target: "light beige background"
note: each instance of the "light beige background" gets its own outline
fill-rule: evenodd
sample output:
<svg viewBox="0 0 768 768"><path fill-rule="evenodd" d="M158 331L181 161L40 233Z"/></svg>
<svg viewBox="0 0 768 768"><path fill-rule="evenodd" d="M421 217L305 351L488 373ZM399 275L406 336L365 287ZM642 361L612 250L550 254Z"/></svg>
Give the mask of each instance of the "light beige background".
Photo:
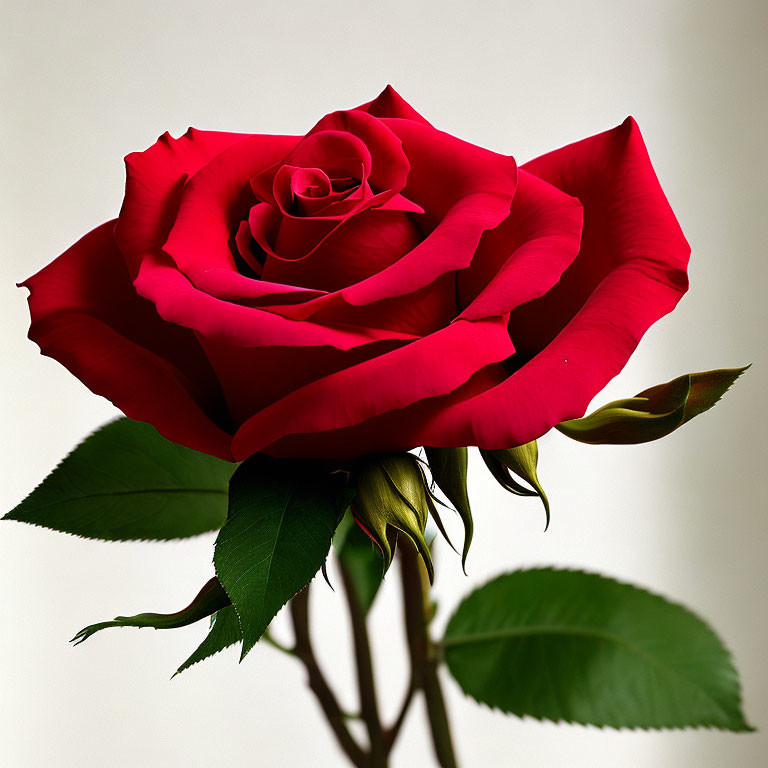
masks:
<svg viewBox="0 0 768 768"><path fill-rule="evenodd" d="M631 448L589 448L552 434L541 441L541 475L553 503L553 525L545 536L539 506L504 495L474 461L471 479L477 531L466 579L456 558L441 545L436 589L442 610L440 622L468 589L507 568L548 563L586 568L642 584L685 603L712 622L729 646L741 671L747 717L760 728L768 728L765 481L766 187L767 19L763 0L622 2L396 2L8 2L2 3L2 143L0 329L1 422L0 508L12 508L80 438L115 412L26 339L26 293L13 286L120 208L123 182L122 155L147 146L166 128L176 136L188 127L258 132L304 132L324 113L372 98L388 81L440 128L522 160L636 116L667 194L693 247L691 291L677 311L650 331L632 361L596 402L637 391L687 371L754 362L755 366L715 410L662 442ZM235 652L226 652L169 683L170 673L205 634L201 625L170 633L113 629L72 650L66 642L80 626L121 613L179 608L211 573L211 537L175 544L102 544L4 522L0 527L0 764L5 768L121 766L334 766L343 764L297 666L268 647L257 647L239 668ZM480 708L445 681L463 767L760 767L766 764L766 736L706 732L622 733L515 720ZM405 678L395 578L372 613L385 713L392 713ZM354 707L348 636L338 597L320 583L315 590L318 645L350 708ZM421 709L415 708L393 757L396 768L432 764Z"/></svg>

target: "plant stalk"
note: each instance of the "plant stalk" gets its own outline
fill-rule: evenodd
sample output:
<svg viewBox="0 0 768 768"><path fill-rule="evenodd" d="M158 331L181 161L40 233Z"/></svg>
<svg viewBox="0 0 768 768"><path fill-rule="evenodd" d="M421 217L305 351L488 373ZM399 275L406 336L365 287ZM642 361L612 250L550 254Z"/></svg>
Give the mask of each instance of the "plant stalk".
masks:
<svg viewBox="0 0 768 768"><path fill-rule="evenodd" d="M295 653L307 669L309 686L315 695L342 749L356 768L370 768L368 756L357 743L350 733L345 722L345 717L317 662L311 641L309 619L309 585L294 597L290 604L290 608L295 636Z"/></svg>
<svg viewBox="0 0 768 768"><path fill-rule="evenodd" d="M447 713L438 674L439 660L429 634L429 621L432 611L429 595L429 583L426 571L416 548L402 535L398 541L403 591L406 631L414 685L423 690L435 754L441 768L457 768L457 765Z"/></svg>
<svg viewBox="0 0 768 768"><path fill-rule="evenodd" d="M343 584L347 599L352 629L360 703L360 711L368 732L370 751L370 768L386 768L388 762L383 730L379 716L373 667L366 617L349 574L342 564L341 571Z"/></svg>

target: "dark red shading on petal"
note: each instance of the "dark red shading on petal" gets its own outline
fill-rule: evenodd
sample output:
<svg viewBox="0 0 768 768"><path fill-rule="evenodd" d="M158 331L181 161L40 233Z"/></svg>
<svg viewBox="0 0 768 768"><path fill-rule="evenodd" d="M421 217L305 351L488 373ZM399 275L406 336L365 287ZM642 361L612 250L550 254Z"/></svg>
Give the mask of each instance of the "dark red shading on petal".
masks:
<svg viewBox="0 0 768 768"><path fill-rule="evenodd" d="M128 154L125 159L127 179L125 196L115 232L115 238L126 259L131 275L135 277L143 253L164 243L174 220L185 180L218 154L244 138L246 134L201 131L191 128L181 137L175 140L166 131L149 150Z"/></svg>
<svg viewBox="0 0 768 768"><path fill-rule="evenodd" d="M202 338L200 342L210 360L222 387L234 425L240 425L255 413L310 382L395 349L408 342L400 340L385 340L345 350L328 347L265 347L255 348L237 347Z"/></svg>
<svg viewBox="0 0 768 768"><path fill-rule="evenodd" d="M193 333L163 321L150 303L135 294L125 263L113 237L114 221L110 221L93 230L46 267L23 283L30 290L29 303L32 320L29 337L39 345L43 353L59 361L96 393L109 399L130 418L150 423L169 439L192 448L230 460L230 435L221 427L226 411L217 380Z"/></svg>
<svg viewBox="0 0 768 768"><path fill-rule="evenodd" d="M531 359L503 383L475 397L446 409L420 434L421 442L437 446L476 445L490 449L506 448L536 439L560 421L581 416L592 398L621 370L649 326L674 308L687 288L686 268L690 249L658 183L636 123L630 118L617 128L550 153L524 166L525 170L535 174L581 200L584 207L584 229L580 254L552 291L512 312L509 329L523 360Z"/></svg>
<svg viewBox="0 0 768 768"><path fill-rule="evenodd" d="M396 118L401 118L411 120L426 125L431 124L403 99L395 90L391 85L387 85L380 95L375 99L356 108L377 117Z"/></svg>
<svg viewBox="0 0 768 768"><path fill-rule="evenodd" d="M264 167L254 174L250 181L251 188L258 200L280 207L282 202L285 212L285 201L281 193L280 172L285 165L300 168L321 170L331 177L343 176L355 180L359 184L369 177L373 162L370 150L362 138L342 130L329 129L319 132L311 133L304 137L286 154L276 159L274 163Z"/></svg>
<svg viewBox="0 0 768 768"><path fill-rule="evenodd" d="M443 275L464 269L471 264L482 235L500 224L508 215L515 190L517 174L514 160L478 147L424 125L400 119L385 119L386 123L403 142L406 154L413 160L404 196L426 209L427 215L418 218L418 225L429 233L416 247L382 271L348 287L294 307L293 317L305 319L316 313L346 305L352 308L414 293L431 284ZM354 312L349 311L350 322L356 323Z"/></svg>
<svg viewBox="0 0 768 768"><path fill-rule="evenodd" d="M399 211L385 211L373 209L352 217L322 241L307 258L293 260L271 257L267 258L263 271L263 279L281 283L328 291L334 291L358 282L378 273L395 262L419 244L421 235L409 214Z"/></svg>
<svg viewBox="0 0 768 768"><path fill-rule="evenodd" d="M344 325L327 326L307 321L294 321L268 310L225 301L199 290L165 254L148 254L142 261L139 274L134 283L138 293L154 303L160 316L165 320L188 328L210 339L235 346L253 347L266 346L294 346L303 347L324 346L348 349L381 340L413 339L414 335L393 331Z"/></svg>
<svg viewBox="0 0 768 768"><path fill-rule="evenodd" d="M233 442L233 451L236 456L244 458L267 447L287 435L323 432L355 425L386 412L404 408L421 400L447 394L461 386L476 373L490 364L502 361L514 352L506 327L506 316L476 322L458 321L429 336L393 351L313 382L299 389L256 414L239 429Z"/></svg>
<svg viewBox="0 0 768 768"><path fill-rule="evenodd" d="M360 110L346 110L331 113L320 120L308 135L306 141L309 142L313 137L329 133L339 132L343 135L352 135L360 139L370 153L370 167L367 174L367 178L375 194L388 193L387 197L402 190L405 186L408 177L410 166L407 154L404 150L399 136L381 120ZM326 169L334 167L334 159L331 154L323 158L318 158L318 166ZM302 161L301 165L308 164Z"/></svg>
<svg viewBox="0 0 768 768"><path fill-rule="evenodd" d="M332 325L336 323L353 322L357 325L387 329L403 333L412 333L420 337L428 335L444 327L454 320L457 314L456 293L456 275L451 272L440 277L432 283L408 295L395 297L374 303L353 307L343 304L329 307L312 315L313 322ZM278 311L284 315L294 308L280 307Z"/></svg>
<svg viewBox="0 0 768 768"><path fill-rule="evenodd" d="M510 215L496 228L484 234L471 265L457 275L459 299L459 306L464 308L460 316L467 319L475 319L502 314L543 295L556 284L563 272L576 259L580 246L583 214L580 201L535 176L521 169L518 176L518 185Z"/></svg>
<svg viewBox="0 0 768 768"><path fill-rule="evenodd" d="M184 187L174 222L163 248L182 272L194 282L198 275L213 267L235 269L231 246L239 224L245 217L254 201L249 181L254 174L286 155L298 140L294 137L260 134L247 137L220 153L191 177Z"/></svg>
<svg viewBox="0 0 768 768"><path fill-rule="evenodd" d="M503 364L492 364L482 369L457 389L447 394L418 401L404 408L384 413L352 426L319 433L287 435L269 446L265 452L276 457L292 457L338 459L351 459L367 454L408 450L421 446L424 442L422 437L434 421L439 419L444 411L496 386L509 376Z"/></svg>

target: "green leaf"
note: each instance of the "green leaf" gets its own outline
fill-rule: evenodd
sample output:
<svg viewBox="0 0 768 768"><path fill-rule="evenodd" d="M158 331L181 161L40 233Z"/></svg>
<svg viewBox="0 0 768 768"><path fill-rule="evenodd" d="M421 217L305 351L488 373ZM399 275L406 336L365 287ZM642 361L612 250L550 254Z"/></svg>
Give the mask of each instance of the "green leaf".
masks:
<svg viewBox="0 0 768 768"><path fill-rule="evenodd" d="M226 519L228 481L236 465L173 443L160 436L153 427L123 417L102 427L88 437L54 469L52 473L20 504L3 517L85 537L109 540L172 539L192 536L220 528Z"/></svg>
<svg viewBox="0 0 768 768"><path fill-rule="evenodd" d="M179 667L174 676L180 673L199 662L242 640L242 635L237 615L232 605L219 609L214 615L212 625L207 636L191 656Z"/></svg>
<svg viewBox="0 0 768 768"><path fill-rule="evenodd" d="M444 448L424 447L432 476L434 481L458 513L464 526L464 542L462 554L462 568L466 567L466 561L473 535L473 520L467 490L468 451L466 447L450 448Z"/></svg>
<svg viewBox="0 0 768 768"><path fill-rule="evenodd" d="M76 645L86 640L92 635L101 630L112 627L123 627L127 626L144 628L149 627L156 629L173 629L183 627L198 621L229 605L229 598L216 578L212 578L204 586L189 606L180 611L170 614L146 613L128 617L117 616L114 620L91 625L78 632L72 640Z"/></svg>
<svg viewBox="0 0 768 768"><path fill-rule="evenodd" d="M342 475L328 475L309 463L274 459L257 455L243 463L234 474L230 483L229 516L216 541L214 559L217 575L228 594L237 613L243 637L242 658L251 650L281 607L311 580L325 561L330 548L331 538L344 512L348 498Z"/></svg>
<svg viewBox="0 0 768 768"><path fill-rule="evenodd" d="M351 513L346 513L333 538L334 547L342 568L346 571L353 586L364 615L369 612L383 579L384 564L383 555L355 521Z"/></svg>
<svg viewBox="0 0 768 768"><path fill-rule="evenodd" d="M735 731L750 730L742 714L737 674L726 649L710 628L687 609L646 591L594 574L568 570L534 569L504 574L467 596L449 621L443 643L445 661L463 691L477 700L514 715L618 728L659 728L712 727Z"/></svg>
<svg viewBox="0 0 768 768"><path fill-rule="evenodd" d="M656 440L669 434L694 417L714 406L736 380L749 366L736 369L722 369L684 375L664 384L647 389L632 398L611 402L585 417L566 421L555 426L558 430L572 439L589 444L635 444Z"/></svg>

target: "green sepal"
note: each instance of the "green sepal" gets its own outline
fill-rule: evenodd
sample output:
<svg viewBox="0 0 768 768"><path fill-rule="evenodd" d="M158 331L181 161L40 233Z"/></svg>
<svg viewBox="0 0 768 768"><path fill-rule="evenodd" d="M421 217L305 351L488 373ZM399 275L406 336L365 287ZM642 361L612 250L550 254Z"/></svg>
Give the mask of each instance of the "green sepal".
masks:
<svg viewBox="0 0 768 768"><path fill-rule="evenodd" d="M220 528L226 519L228 481L237 465L179 445L164 438L150 425L120 417L98 429L77 446L43 481L35 490L4 518L24 522L83 537L107 540L165 540L192 536Z"/></svg>
<svg viewBox="0 0 768 768"><path fill-rule="evenodd" d="M535 440L528 443L505 450L481 450L481 455L492 474L502 487L514 494L524 496L538 496L541 500L544 507L546 518L545 531L548 527L550 522L550 507L548 499L537 476L538 452L538 446ZM528 483L534 490L529 489L516 481L510 473L514 473Z"/></svg>
<svg viewBox="0 0 768 768"><path fill-rule="evenodd" d="M468 451L466 447L447 448L425 447L427 459L432 477L435 483L455 509L459 515L464 527L464 541L462 553L462 566L466 572L466 561L473 535L473 521L467 488Z"/></svg>
<svg viewBox="0 0 768 768"><path fill-rule="evenodd" d="M209 616L230 604L230 600L218 580L214 577L207 582L189 605L180 611L171 614L145 613L127 617L119 616L112 620L91 625L79 631L71 641L76 645L84 641L97 632L106 628L115 627L150 627L156 629L174 629L189 625Z"/></svg>
<svg viewBox="0 0 768 768"><path fill-rule="evenodd" d="M177 670L174 677L195 664L221 651L230 646L242 641L242 633L237 615L233 606L229 605L218 610L212 617L212 623L207 636L194 652Z"/></svg>
<svg viewBox="0 0 768 768"><path fill-rule="evenodd" d="M637 444L662 438L677 429L691 419L714 406L736 380L749 366L733 369L721 369L684 375L666 383L649 388L632 398L614 401L602 407L585 417L562 422L555 426L558 430L572 439L589 444Z"/></svg>
<svg viewBox="0 0 768 768"><path fill-rule="evenodd" d="M384 572L388 569L392 560L395 540L392 533L401 533L411 540L424 561L430 580L435 578L430 550L425 537L425 530L430 510L430 498L425 478L418 459L406 452L367 459L359 463L353 473L356 494L352 507L352 512L357 522L378 547L384 557Z"/></svg>

